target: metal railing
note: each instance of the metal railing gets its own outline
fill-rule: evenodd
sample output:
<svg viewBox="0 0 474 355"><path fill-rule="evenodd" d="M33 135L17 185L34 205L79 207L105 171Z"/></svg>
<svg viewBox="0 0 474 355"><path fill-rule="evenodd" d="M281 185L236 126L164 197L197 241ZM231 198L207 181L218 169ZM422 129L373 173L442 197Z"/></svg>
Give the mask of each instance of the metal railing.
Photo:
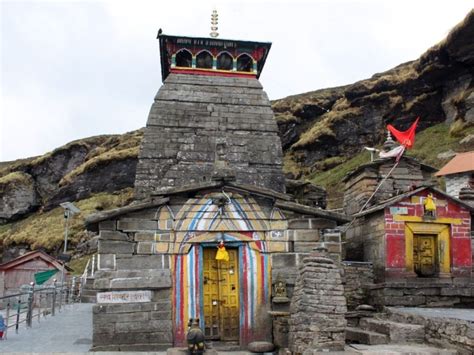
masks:
<svg viewBox="0 0 474 355"><path fill-rule="evenodd" d="M4 319L5 327L3 339L7 339L8 333L13 328L17 334L21 326L27 328L32 327L35 319L40 323L41 319L50 315L55 316L56 312L61 312L65 305L80 302L80 289L81 291L80 279L74 277L67 283L63 284L59 284L55 281L53 285L45 286L34 285L34 283L22 287L20 293L0 297L0 312Z"/></svg>

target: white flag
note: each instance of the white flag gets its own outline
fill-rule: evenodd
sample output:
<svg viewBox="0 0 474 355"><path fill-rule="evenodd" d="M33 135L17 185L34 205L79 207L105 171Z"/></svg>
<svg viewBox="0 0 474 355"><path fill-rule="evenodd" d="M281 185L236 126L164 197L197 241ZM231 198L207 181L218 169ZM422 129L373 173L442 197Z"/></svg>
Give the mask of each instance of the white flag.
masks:
<svg viewBox="0 0 474 355"><path fill-rule="evenodd" d="M396 157L396 159L397 163L403 154L405 149L405 147L403 146L398 146L387 152L381 151L380 150L379 157L382 158L387 158Z"/></svg>

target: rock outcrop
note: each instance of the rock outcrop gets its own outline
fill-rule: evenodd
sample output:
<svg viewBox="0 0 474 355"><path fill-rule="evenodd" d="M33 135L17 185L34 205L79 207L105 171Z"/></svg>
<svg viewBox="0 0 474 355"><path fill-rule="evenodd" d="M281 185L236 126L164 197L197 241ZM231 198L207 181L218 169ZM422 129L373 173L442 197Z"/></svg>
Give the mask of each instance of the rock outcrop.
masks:
<svg viewBox="0 0 474 355"><path fill-rule="evenodd" d="M417 60L405 63L385 72L376 74L369 79L360 81L351 85L315 91L274 101L273 106L279 127L285 153L286 167L295 176L301 171L309 173L319 170L324 162L344 162L346 156L352 156L359 152L362 146L373 146L381 143L384 138L384 131L386 124L391 123L402 129L406 129L417 116L421 117L418 130L422 130L441 122L454 123L453 130L459 130L469 125L474 125L474 42L474 11L471 11L462 23L455 27L445 40L430 49Z"/></svg>
<svg viewBox="0 0 474 355"><path fill-rule="evenodd" d="M48 210L57 206L63 201L77 201L98 192L113 192L128 187L133 187L137 161L138 149L143 133L139 130L121 135L97 136L75 141L70 143L42 156L16 162L2 163L0 170L0 223L12 221L25 216L39 209Z"/></svg>
<svg viewBox="0 0 474 355"><path fill-rule="evenodd" d="M39 205L38 196L35 189L33 178L28 174L21 172L12 172L0 178L0 222L16 219L16 218L29 212Z"/></svg>

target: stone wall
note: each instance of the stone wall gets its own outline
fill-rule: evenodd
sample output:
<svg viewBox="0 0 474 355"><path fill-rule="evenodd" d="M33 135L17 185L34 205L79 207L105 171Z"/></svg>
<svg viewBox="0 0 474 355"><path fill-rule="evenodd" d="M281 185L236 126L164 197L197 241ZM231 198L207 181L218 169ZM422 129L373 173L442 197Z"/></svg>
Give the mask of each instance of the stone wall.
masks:
<svg viewBox="0 0 474 355"><path fill-rule="evenodd" d="M391 319L398 322L423 325L425 328L425 340L430 343L442 348L455 349L459 355L472 355L474 352L474 324L472 321L446 317L441 310L437 315L426 315L417 314L407 311L390 308L388 311Z"/></svg>
<svg viewBox="0 0 474 355"><path fill-rule="evenodd" d="M172 346L173 340L172 329L171 280L170 259L169 255L155 253L150 246L148 235L143 229L151 226L151 221L156 229L157 223L148 219L145 211L141 218L112 220L101 222L98 249L98 270L95 275L94 288L99 294L103 291L116 292L146 290L151 291L151 301L144 303L123 303L115 304L99 303L93 307L93 349L107 351L148 351L163 350Z"/></svg>
<svg viewBox="0 0 474 355"><path fill-rule="evenodd" d="M446 186L446 192L450 195L459 198L459 193L462 188L465 187L469 186L469 182L471 173L467 172L469 173L453 174L445 176Z"/></svg>
<svg viewBox="0 0 474 355"><path fill-rule="evenodd" d="M344 207L345 213L349 215L357 213L368 200L379 184L383 177L385 177L393 167L395 163L393 159L388 159L384 160L379 160L363 165L355 172L345 178ZM409 191L414 185L418 185L430 181L431 177L429 173L435 171L433 168L429 169L413 159L404 157L400 161L399 165L393 170L389 177L381 186L368 205L368 207L375 205L379 202L394 196L402 192Z"/></svg>
<svg viewBox="0 0 474 355"><path fill-rule="evenodd" d="M278 130L270 102L259 81L254 78L242 78L175 74L171 73L159 91L151 108L141 147L136 175L135 190L137 199L144 199L156 192L168 188L209 181L216 168L224 168L232 170L235 174L237 183L242 183L269 188L276 191L284 191L285 185L282 169L282 150Z"/></svg>
<svg viewBox="0 0 474 355"><path fill-rule="evenodd" d="M172 334L172 320L171 303L170 298L171 294L169 289L154 291L151 302L143 303L99 304L95 305L93 309L93 351L156 351L165 350L172 346L173 341ZM136 283L133 288L137 287Z"/></svg>
<svg viewBox="0 0 474 355"><path fill-rule="evenodd" d="M294 353L312 354L321 351L339 351L344 349L345 343L345 328L346 324L345 315L347 308L339 268L332 259L328 258L325 253L316 252L304 258L300 268L291 304L291 314L289 322L289 348Z"/></svg>
<svg viewBox="0 0 474 355"><path fill-rule="evenodd" d="M385 232L385 223L383 210L375 213L357 218L346 231L344 237L344 249L343 254L345 260L350 261L371 262L373 266L374 278L376 282L382 282L385 277L385 250L384 246Z"/></svg>
<svg viewBox="0 0 474 355"><path fill-rule="evenodd" d="M373 265L369 262L358 262L344 261L342 264L343 275L342 280L344 287L344 292L347 303L347 307L349 311L355 310L356 307L362 304L370 304L369 293L370 286L372 286L374 282Z"/></svg>
<svg viewBox="0 0 474 355"><path fill-rule="evenodd" d="M293 290L298 274L298 270L302 264L303 258L310 254L315 248L324 245L328 250L328 256L336 262L340 262L342 249L341 244L341 235L339 230L335 229L336 223L330 220L321 218L295 218L288 221L288 230L284 231L284 238L289 244L287 252L275 253L272 254L272 280L282 279L287 285L290 299L291 298Z"/></svg>
<svg viewBox="0 0 474 355"><path fill-rule="evenodd" d="M395 282L394 281L378 284L371 287L370 291L370 299L371 304L380 309L384 306L404 306L413 307L417 306L434 307L450 307L459 306L464 304L471 305L474 301L474 285L469 278L438 279L434 278L415 278L410 280Z"/></svg>

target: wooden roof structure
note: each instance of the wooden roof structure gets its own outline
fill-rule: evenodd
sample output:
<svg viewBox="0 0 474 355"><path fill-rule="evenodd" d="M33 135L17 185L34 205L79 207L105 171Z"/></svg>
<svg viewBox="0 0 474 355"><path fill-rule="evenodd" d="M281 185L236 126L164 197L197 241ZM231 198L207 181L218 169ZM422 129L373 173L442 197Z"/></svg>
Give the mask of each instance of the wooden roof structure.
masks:
<svg viewBox="0 0 474 355"><path fill-rule="evenodd" d="M464 172L470 172L470 171L474 172L474 150L469 152L459 153L437 172L434 176L442 176L461 173Z"/></svg>
<svg viewBox="0 0 474 355"><path fill-rule="evenodd" d="M60 261L44 252L41 250L34 250L2 264L0 264L0 271L6 271L13 268L17 266L38 258L41 259L52 266L60 270L62 269L63 265Z"/></svg>

